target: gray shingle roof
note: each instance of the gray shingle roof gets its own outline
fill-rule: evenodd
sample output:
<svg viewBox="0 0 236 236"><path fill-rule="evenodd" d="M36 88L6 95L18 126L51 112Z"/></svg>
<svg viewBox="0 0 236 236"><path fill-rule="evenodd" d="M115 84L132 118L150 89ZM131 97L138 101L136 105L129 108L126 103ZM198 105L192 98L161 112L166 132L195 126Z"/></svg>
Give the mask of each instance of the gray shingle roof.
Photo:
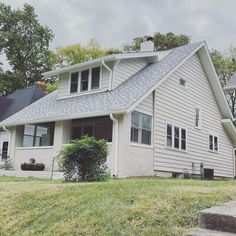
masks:
<svg viewBox="0 0 236 236"><path fill-rule="evenodd" d="M236 73L231 77L230 78L228 82L224 88L225 89L231 89L229 88L234 89L236 88Z"/></svg>
<svg viewBox="0 0 236 236"><path fill-rule="evenodd" d="M176 48L160 61L152 64L149 64L137 73L128 79L113 90L99 93L80 96L57 100L57 90L41 99L0 123L0 126L9 126L19 124L49 121L68 119L90 116L97 114L106 114L118 112L124 112L146 93L169 72L194 51L201 46L204 42L200 42Z"/></svg>

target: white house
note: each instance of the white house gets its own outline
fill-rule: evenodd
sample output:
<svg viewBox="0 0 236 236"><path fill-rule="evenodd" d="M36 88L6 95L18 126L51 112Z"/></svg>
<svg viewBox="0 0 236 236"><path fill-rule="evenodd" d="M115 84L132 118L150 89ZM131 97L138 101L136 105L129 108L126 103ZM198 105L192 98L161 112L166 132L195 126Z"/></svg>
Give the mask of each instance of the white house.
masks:
<svg viewBox="0 0 236 236"><path fill-rule="evenodd" d="M37 86L33 86L35 87L31 87L22 89L17 89L16 91L9 95L4 97L2 95L0 98L0 121L1 121L9 117L17 112L21 110L25 107L31 104L42 97L45 96L45 92ZM7 156L10 137L10 135L7 131L0 127L0 162L1 164L1 159L4 160Z"/></svg>
<svg viewBox="0 0 236 236"><path fill-rule="evenodd" d="M170 176L185 172L200 174L200 163L206 168L214 169L214 175L221 177L233 177L235 173L235 158L233 154L236 143L236 130L233 124L233 118L224 94L216 74L205 42L200 42L161 52L150 51L152 44L144 42L141 52L113 55L61 68L57 70L44 73L44 77L59 76L59 86L58 90L48 95L1 122L0 125L11 132L11 140L9 154L13 161L15 170L23 176L26 172L20 171L20 164L27 161L33 157L38 162L42 162L46 164L45 176L49 176L52 168L53 158L57 156L62 147L67 144L73 139L89 134L99 138L106 138L110 151L107 161L111 174L118 177L141 176Z"/></svg>

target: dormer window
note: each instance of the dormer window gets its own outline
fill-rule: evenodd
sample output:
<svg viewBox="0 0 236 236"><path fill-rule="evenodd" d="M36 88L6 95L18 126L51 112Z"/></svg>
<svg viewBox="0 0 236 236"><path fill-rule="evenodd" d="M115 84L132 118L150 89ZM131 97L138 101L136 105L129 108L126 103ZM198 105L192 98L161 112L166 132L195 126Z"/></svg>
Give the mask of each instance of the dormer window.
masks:
<svg viewBox="0 0 236 236"><path fill-rule="evenodd" d="M79 91L82 92L94 90L100 88L100 71L101 71L100 67L95 67L95 68L84 70L79 72L75 72L71 73L70 86L70 93L75 93Z"/></svg>
<svg viewBox="0 0 236 236"><path fill-rule="evenodd" d="M98 89L100 84L100 67L96 67L98 68L93 68L92 71L92 76L91 89Z"/></svg>
<svg viewBox="0 0 236 236"><path fill-rule="evenodd" d="M81 80L80 91L88 91L89 76L89 70L85 70L81 72Z"/></svg>
<svg viewBox="0 0 236 236"><path fill-rule="evenodd" d="M78 79L79 73L77 72L73 73L71 75L71 81L70 92L73 93L77 92L78 90Z"/></svg>

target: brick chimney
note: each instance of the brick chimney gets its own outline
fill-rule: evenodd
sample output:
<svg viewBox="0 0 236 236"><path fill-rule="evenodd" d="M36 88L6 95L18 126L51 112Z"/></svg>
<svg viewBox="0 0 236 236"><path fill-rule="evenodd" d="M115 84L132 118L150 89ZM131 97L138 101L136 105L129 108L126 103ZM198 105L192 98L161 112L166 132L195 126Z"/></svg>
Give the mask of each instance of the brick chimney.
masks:
<svg viewBox="0 0 236 236"><path fill-rule="evenodd" d="M46 85L44 81L37 81L36 86L42 90L42 91L46 91Z"/></svg>

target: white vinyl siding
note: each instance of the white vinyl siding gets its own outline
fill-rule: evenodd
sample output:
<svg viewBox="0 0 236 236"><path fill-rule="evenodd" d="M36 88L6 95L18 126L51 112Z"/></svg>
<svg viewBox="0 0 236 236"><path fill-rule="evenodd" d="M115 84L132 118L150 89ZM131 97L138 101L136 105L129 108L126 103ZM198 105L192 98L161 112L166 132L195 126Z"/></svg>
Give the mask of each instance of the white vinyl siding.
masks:
<svg viewBox="0 0 236 236"><path fill-rule="evenodd" d="M123 116L117 117L119 121L119 170L118 177L139 176L150 176L154 175L153 154L153 149L152 145L145 145L131 142L130 129L131 131L131 116L132 112L128 113ZM134 110L153 117L153 95L152 93L142 101ZM115 138L113 136L113 142L115 142ZM151 138L153 141L153 132Z"/></svg>
<svg viewBox="0 0 236 236"><path fill-rule="evenodd" d="M200 163L203 162L205 168L213 168L216 176L232 177L233 173L232 143L226 134L221 123L222 117L218 106L208 80L200 62L198 55L195 54L181 66L156 89L154 124L154 168L158 171L181 172L185 169L191 173L192 171L192 163L195 163L195 170L199 175L200 167ZM184 127L188 130L187 145L187 152L178 152L165 148L165 138L166 122L171 122L180 127ZM209 133L217 133L220 150L219 153L209 152ZM195 128L195 103L201 104L201 130ZM187 89L182 89L178 82L181 77L187 81Z"/></svg>
<svg viewBox="0 0 236 236"><path fill-rule="evenodd" d="M120 61L114 70L113 75L113 83L112 87L115 88L131 76L135 74L147 65L148 63L144 58L140 58L138 59L124 59Z"/></svg>

